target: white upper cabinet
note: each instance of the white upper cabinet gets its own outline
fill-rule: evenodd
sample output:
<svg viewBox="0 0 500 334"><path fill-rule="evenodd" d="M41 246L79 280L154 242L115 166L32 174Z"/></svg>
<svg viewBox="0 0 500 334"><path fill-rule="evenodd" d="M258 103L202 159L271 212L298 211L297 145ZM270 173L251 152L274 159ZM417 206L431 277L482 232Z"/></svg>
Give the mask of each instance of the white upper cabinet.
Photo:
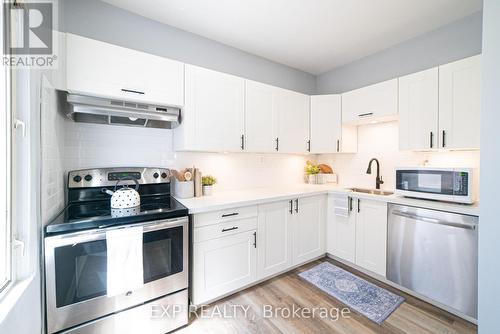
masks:
<svg viewBox="0 0 500 334"><path fill-rule="evenodd" d="M309 129L309 120L310 98L311 96L291 91L282 89L280 93L278 112L278 144L277 142L278 151L284 153L308 153Z"/></svg>
<svg viewBox="0 0 500 334"><path fill-rule="evenodd" d="M393 79L348 92L342 94L342 122L348 124L365 124L376 121L388 121L397 119L398 111L398 79Z"/></svg>
<svg viewBox="0 0 500 334"><path fill-rule="evenodd" d="M244 145L245 151L252 152L276 152L276 138L278 138L278 107L281 90L276 87L260 83L254 81L246 80L245 95L245 132Z"/></svg>
<svg viewBox="0 0 500 334"><path fill-rule="evenodd" d="M399 78L399 148L405 150L428 150L437 148L438 136L438 114L439 102L438 79L439 81L438 67L409 75Z"/></svg>
<svg viewBox="0 0 500 334"><path fill-rule="evenodd" d="M242 151L244 130L245 82L242 78L203 68L185 64L185 106L181 116L181 125L174 132L174 144L176 150L203 151L219 152L224 151L233 152Z"/></svg>
<svg viewBox="0 0 500 334"><path fill-rule="evenodd" d="M311 96L310 111L310 143L311 153L317 154L326 153L353 153L357 152L357 126L342 125L342 118L341 95L337 94L319 95Z"/></svg>
<svg viewBox="0 0 500 334"><path fill-rule="evenodd" d="M439 67L439 148L452 149L478 149L480 146L480 120L481 90L481 55L471 57L444 65Z"/></svg>
<svg viewBox="0 0 500 334"><path fill-rule="evenodd" d="M106 43L72 34L66 34L66 80L67 90L74 93L110 98L123 99L140 102L163 105L180 106L184 105L184 63Z"/></svg>
<svg viewBox="0 0 500 334"><path fill-rule="evenodd" d="M340 144L342 135L341 102L341 95L318 95L316 96L311 96L310 121L310 139L311 153L329 153L340 152Z"/></svg>

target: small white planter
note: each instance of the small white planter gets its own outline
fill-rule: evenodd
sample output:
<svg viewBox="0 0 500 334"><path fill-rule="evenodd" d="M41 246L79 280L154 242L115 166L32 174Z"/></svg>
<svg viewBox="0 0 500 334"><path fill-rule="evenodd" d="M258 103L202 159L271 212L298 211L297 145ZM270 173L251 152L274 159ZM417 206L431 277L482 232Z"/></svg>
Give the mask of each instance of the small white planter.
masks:
<svg viewBox="0 0 500 334"><path fill-rule="evenodd" d="M213 193L213 186L211 185L203 185L202 190L203 188L203 195L206 196L211 196Z"/></svg>

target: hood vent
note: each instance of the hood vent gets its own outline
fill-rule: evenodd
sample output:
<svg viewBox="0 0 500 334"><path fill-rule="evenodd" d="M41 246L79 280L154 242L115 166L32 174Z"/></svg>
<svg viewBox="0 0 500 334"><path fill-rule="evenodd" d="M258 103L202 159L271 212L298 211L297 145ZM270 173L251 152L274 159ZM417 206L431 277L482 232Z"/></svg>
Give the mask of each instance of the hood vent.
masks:
<svg viewBox="0 0 500 334"><path fill-rule="evenodd" d="M102 98L73 94L67 94L66 99L68 106L66 113L68 117L77 122L117 125L170 129L176 127L179 123L180 109L175 107L154 105L111 99Z"/></svg>

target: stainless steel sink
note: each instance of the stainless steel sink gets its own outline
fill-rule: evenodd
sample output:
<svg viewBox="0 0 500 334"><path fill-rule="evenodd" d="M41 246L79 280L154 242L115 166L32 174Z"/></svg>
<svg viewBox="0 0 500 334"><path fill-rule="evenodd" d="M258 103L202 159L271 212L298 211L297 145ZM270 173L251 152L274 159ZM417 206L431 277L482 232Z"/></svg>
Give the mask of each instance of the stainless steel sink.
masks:
<svg viewBox="0 0 500 334"><path fill-rule="evenodd" d="M381 190L375 189L356 188L349 188L351 191L356 192L369 194L386 196L394 194L392 193L394 192Z"/></svg>

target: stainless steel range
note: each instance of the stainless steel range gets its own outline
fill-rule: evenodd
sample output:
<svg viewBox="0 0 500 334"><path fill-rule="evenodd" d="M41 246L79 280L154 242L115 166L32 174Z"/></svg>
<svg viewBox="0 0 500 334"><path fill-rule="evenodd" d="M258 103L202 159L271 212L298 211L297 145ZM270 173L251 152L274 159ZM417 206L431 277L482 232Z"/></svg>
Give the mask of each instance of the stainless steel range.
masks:
<svg viewBox="0 0 500 334"><path fill-rule="evenodd" d="M68 174L68 203L64 211L45 228L45 276L47 333L165 333L186 324L188 320L188 210L170 196L170 170L162 168L110 168L74 171ZM111 295L109 278L110 259L110 233L136 231L139 227L140 269L142 276L138 287ZM113 190L118 180L123 187L139 183L140 207L117 210L110 207L110 197L103 189ZM137 273L131 272L125 275L124 279Z"/></svg>

